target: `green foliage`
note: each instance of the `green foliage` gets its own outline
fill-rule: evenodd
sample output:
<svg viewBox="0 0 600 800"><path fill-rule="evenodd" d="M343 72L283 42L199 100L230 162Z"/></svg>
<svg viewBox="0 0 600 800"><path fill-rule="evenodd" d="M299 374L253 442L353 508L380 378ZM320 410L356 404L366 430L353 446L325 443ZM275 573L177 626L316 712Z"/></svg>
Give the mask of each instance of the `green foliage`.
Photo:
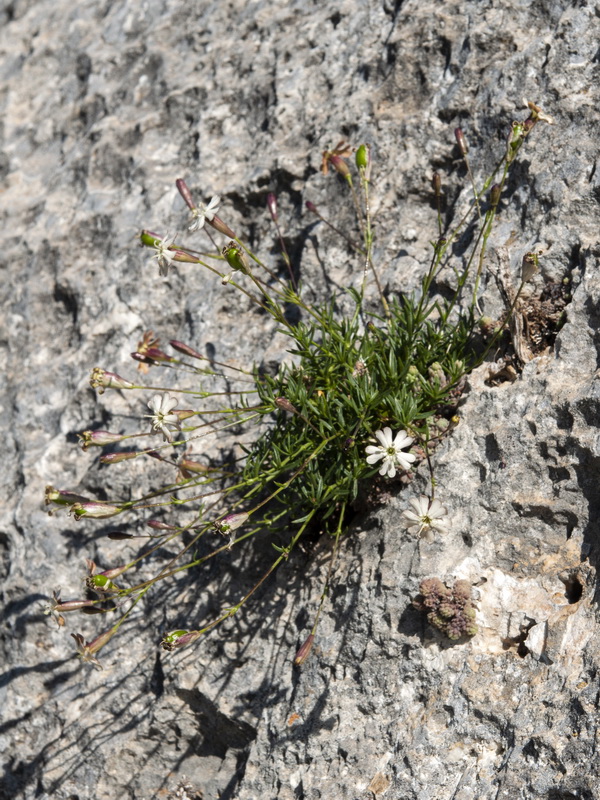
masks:
<svg viewBox="0 0 600 800"><path fill-rule="evenodd" d="M416 294L384 295L373 259L373 231L370 207L372 160L369 146L360 144L356 153L357 187L346 160L353 150L344 142L322 156L324 173L330 168L342 177L355 206L362 243L342 234L357 256L362 274L361 287L348 289L353 306L350 315L341 314L336 297L323 307L309 307L299 292L279 224L276 197L270 194L267 200L290 279L285 281L258 259L217 215L220 200L215 196L207 206L196 205L184 180L175 184L192 214L190 233L208 227L230 239L220 250L202 254L143 230L140 242L153 249L162 276L176 263L200 265L221 278L225 291L238 290L271 316L289 341L289 359L274 376L209 360L188 344L171 342L183 359L165 353L151 331L144 335L133 358L151 367L167 366L199 379L193 388L145 387L95 367L91 385L99 390L152 390L149 436L163 435L164 445L106 454L100 460L108 465L148 457L174 465L172 453L216 431L226 438L227 452L231 452L233 431L251 429L253 437L237 441L244 457L204 463L186 451L178 460L178 479L134 500L102 502L48 486L45 502L68 508L75 519L106 519L133 512L144 514L152 533L145 535L151 546L121 566L88 577L88 599L62 602L57 591L48 610L62 626L67 610L122 614L111 628L87 644L79 633L75 637L81 658L100 667L96 654L112 636L151 587L181 571L195 568L262 530L280 534L273 544L277 556L253 588L202 628L190 628L178 619L161 644L168 651L193 643L207 631L236 613L291 552L310 524L334 537L331 563L314 624L295 661L302 663L310 651L344 526L346 509L356 500L361 483L378 473L387 481L426 460L431 479L431 497L420 497L417 530L442 530L440 511L447 511L434 497L433 446L452 429L450 421L465 375L486 355L475 333L479 328L478 292L488 241L509 171L523 143L539 121L552 121L531 102L529 119L512 125L503 157L478 192L467 156L468 148L462 131L455 133L475 195L462 220L446 231L441 210L442 178L435 172L432 183L437 209L437 229L430 264ZM431 621L452 638L474 632L472 607L460 581L449 591L439 582L421 588ZM135 572L167 544L180 541L183 533L187 542L168 563L140 580ZM83 447L108 447L144 435L89 431L81 434ZM455 265L450 248L468 224L475 231L470 251ZM443 269L455 283L451 299L441 299L433 290ZM147 517L161 509L189 515L185 525ZM379 312L366 311L367 276L379 296ZM526 278L525 272L513 304L486 345L493 347L515 305ZM215 548L198 547L201 538L224 537ZM224 391L208 388L211 381L237 387ZM300 321L289 323L289 306L296 306ZM329 224L311 202L306 207L325 224ZM120 530L112 538L134 538ZM435 525L426 515L431 512L439 523ZM224 394L232 404L221 405Z"/></svg>

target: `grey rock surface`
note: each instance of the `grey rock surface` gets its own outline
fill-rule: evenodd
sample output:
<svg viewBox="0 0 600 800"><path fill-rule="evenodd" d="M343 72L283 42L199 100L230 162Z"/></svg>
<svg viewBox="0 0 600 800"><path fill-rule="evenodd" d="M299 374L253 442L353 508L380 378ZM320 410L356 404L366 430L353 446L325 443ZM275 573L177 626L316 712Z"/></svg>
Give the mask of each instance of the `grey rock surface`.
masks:
<svg viewBox="0 0 600 800"><path fill-rule="evenodd" d="M0 798L60 800L172 798L458 800L509 798L556 800L598 797L598 631L600 344L598 109L600 3L551 0L430 2L376 0L214 2L16 0L0 5L0 149L2 429L0 536L3 600L0 750L3 756ZM98 365L132 377L130 351L146 329L243 365L279 359L284 347L267 321L219 281L181 266L162 279L134 238L141 226L161 233L182 231L187 216L173 181L182 176L205 202L215 193L223 197L223 217L266 258L277 258L264 206L267 191L277 191L293 258L309 291L318 300L358 279L345 248L302 210L309 199L345 224L352 215L336 178L319 174L320 152L343 138L374 144L378 264L389 292L412 289L425 268L436 223L429 190L432 170L442 172L452 204L469 202L451 132L464 127L477 176L488 174L513 118L525 119L522 98L538 102L557 124L533 132L493 235L491 265L504 259L515 278L523 252L538 247L544 251L536 286L569 276L574 294L554 349L530 361L516 381L489 387L487 365L471 376L456 429L437 455L438 491L452 512L452 531L429 544L406 535L399 512L425 485L424 475L355 522L345 542L313 655L299 671L290 665L313 615L327 567L325 543L297 555L248 608L195 647L167 657L155 645L181 612L205 619L255 582L270 557L267 540L149 596L103 655L104 671L94 671L74 659L70 630L94 635L95 617L57 629L40 610L55 586L67 597L78 596L87 556L108 567L131 554L126 544L101 537L102 527L75 523L64 515L47 516L43 503L44 484L113 495L152 485L158 474L145 468L104 469L76 447L74 433L102 420L103 427L137 431L146 397L114 392L99 398L88 387L89 369ZM428 628L411 604L422 578L469 579L476 588L478 635L451 646ZM485 311L498 314L497 283L491 271L484 276Z"/></svg>

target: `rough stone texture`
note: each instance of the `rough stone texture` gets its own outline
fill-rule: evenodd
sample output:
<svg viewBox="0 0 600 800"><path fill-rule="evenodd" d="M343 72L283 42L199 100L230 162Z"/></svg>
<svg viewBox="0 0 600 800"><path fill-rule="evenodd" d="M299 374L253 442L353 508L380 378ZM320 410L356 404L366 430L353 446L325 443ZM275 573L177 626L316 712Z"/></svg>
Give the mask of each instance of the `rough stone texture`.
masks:
<svg viewBox="0 0 600 800"><path fill-rule="evenodd" d="M600 781L597 747L599 442L600 286L598 279L598 41L600 5L596 2L449 0L445 1L231 2L15 0L0 7L0 167L3 455L1 528L3 605L0 749L5 757L0 797L57 799L182 797L311 799L594 798ZM41 502L45 482L97 492L110 481L111 494L153 481L154 474L100 469L75 447L73 433L102 418L107 426L135 429L144 404L138 396L111 394L99 401L87 386L88 369L97 364L133 375L129 351L148 327L243 364L281 356L281 344L266 321L210 277L180 268L161 281L133 240L137 228L181 230L185 213L172 182L182 176L205 198L221 193L228 219L265 257L275 250L263 206L267 190L277 190L296 264L311 292L320 298L357 278L345 249L301 210L307 198L343 220L349 213L336 179L317 174L321 150L343 138L373 142L376 165L377 261L390 292L412 287L425 266L435 223L428 183L433 168L444 174L451 203L467 202L451 132L459 123L467 132L478 176L492 165L513 117L523 118L522 97L539 102L558 124L533 132L493 237L493 251L507 255L514 277L523 252L539 244L545 251L538 283L570 275L576 289L554 351L530 362L516 382L489 388L484 369L472 377L457 429L438 454L438 488L453 513L452 533L429 544L405 536L398 514L424 477L357 522L345 543L313 657L297 672L290 662L313 614L327 564L324 550L298 555L247 610L195 648L165 659L155 642L179 611L204 619L252 584L268 560L269 542L149 597L106 654L103 673L78 665L66 631L54 630L39 603L59 584L65 597L76 596L86 555L108 565L129 553L122 543L100 538L101 529L46 515ZM476 585L479 635L450 647L427 628L410 602L424 576L467 579ZM486 278L485 307L495 312L496 282ZM83 619L82 631L90 637L96 620Z"/></svg>

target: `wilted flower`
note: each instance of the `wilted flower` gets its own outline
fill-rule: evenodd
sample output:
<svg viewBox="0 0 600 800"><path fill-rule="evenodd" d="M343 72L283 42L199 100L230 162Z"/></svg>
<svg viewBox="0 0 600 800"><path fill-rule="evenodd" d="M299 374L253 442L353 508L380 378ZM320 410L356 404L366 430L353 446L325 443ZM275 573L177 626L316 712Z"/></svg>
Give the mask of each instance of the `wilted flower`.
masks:
<svg viewBox="0 0 600 800"><path fill-rule="evenodd" d="M391 478L395 477L397 464L403 470L408 470L417 457L413 454L402 451L411 445L415 439L408 436L405 430L399 431L394 437L390 428L386 427L374 433L381 445L370 445L366 447L367 462L370 466L384 459L379 474Z"/></svg>
<svg viewBox="0 0 600 800"><path fill-rule="evenodd" d="M554 124L554 118L546 114L539 106L532 102L524 99L524 104L528 107L531 112L531 117L535 122L540 121L546 122L548 124Z"/></svg>
<svg viewBox="0 0 600 800"><path fill-rule="evenodd" d="M431 499L424 495L422 495L417 498L411 498L409 502L413 510L405 510L402 515L410 524L408 528L409 533L419 534L428 541L432 541L433 537L433 531L436 530L445 533L448 527L447 510L437 499Z"/></svg>
<svg viewBox="0 0 600 800"><path fill-rule="evenodd" d="M348 177L350 174L349 168L343 159L349 157L352 153L352 147L342 139L331 151L324 151L322 155L321 170L324 175L328 174L330 165L340 174L344 177Z"/></svg>
<svg viewBox="0 0 600 800"><path fill-rule="evenodd" d="M53 592L52 600L44 606L43 611L45 615L51 615L56 622L59 628L65 624L64 618L59 611L59 607L61 603L60 594L60 588L56 588Z"/></svg>
<svg viewBox="0 0 600 800"><path fill-rule="evenodd" d="M115 632L113 628L96 637L92 642L85 642L83 637L80 633L70 635L75 639L79 656L83 662L90 663L97 669L103 669L95 654L108 642Z"/></svg>
<svg viewBox="0 0 600 800"><path fill-rule="evenodd" d="M205 221L212 222L220 204L220 197L215 195L210 199L208 206L200 205L192 210L192 220L188 227L188 232L194 232L201 229L204 225Z"/></svg>
<svg viewBox="0 0 600 800"><path fill-rule="evenodd" d="M173 438L171 429L179 430L180 426L180 421L178 415L172 412L177 404L177 399L171 396L167 393L164 394L156 393L148 403L150 410L154 412L152 415L144 415L152 420L151 428L153 432L161 432L165 441L171 442Z"/></svg>

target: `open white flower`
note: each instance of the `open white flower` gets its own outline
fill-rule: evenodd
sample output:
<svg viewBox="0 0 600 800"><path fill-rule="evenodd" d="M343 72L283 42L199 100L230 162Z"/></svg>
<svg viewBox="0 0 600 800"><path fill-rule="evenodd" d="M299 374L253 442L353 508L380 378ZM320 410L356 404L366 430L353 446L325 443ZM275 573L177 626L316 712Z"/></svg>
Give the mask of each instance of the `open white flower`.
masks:
<svg viewBox="0 0 600 800"><path fill-rule="evenodd" d="M213 196L207 207L201 204L192 210L192 220L188 228L189 233L201 229L204 225L205 221L212 221L220 205L220 196Z"/></svg>
<svg viewBox="0 0 600 800"><path fill-rule="evenodd" d="M155 413L144 416L152 420L151 428L153 432L161 432L165 441L171 442L173 438L171 429L180 430L180 420L177 414L171 413L177 404L178 400L167 393L163 394L156 393L148 403L149 409Z"/></svg>
<svg viewBox="0 0 600 800"><path fill-rule="evenodd" d="M176 255L176 251L169 249L174 243L175 237L169 237L168 234L162 240L154 239L154 247L156 252L153 258L156 258L159 266L159 274L164 277L168 275L169 268Z"/></svg>
<svg viewBox="0 0 600 800"><path fill-rule="evenodd" d="M381 445L370 445L366 447L367 463L371 465L383 460L379 474L393 478L396 474L396 465L402 470L408 470L417 457L410 453L403 452L404 449L412 445L414 439L408 436L405 430L399 431L394 437L390 428L386 426L381 430L374 433Z"/></svg>
<svg viewBox="0 0 600 800"><path fill-rule="evenodd" d="M433 540L433 531L439 531L444 534L448 528L448 512L446 507L437 499L431 499L424 495L409 500L412 510L408 509L403 512L404 519L409 523L408 532L420 535L428 541Z"/></svg>

